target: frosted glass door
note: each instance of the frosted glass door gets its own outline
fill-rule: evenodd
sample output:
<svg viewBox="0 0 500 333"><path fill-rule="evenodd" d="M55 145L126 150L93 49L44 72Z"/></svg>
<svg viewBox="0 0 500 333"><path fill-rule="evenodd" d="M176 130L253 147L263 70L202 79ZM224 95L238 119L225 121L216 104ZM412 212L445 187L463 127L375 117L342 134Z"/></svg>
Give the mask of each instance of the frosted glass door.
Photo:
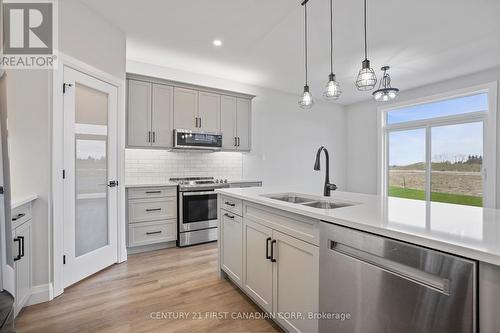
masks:
<svg viewBox="0 0 500 333"><path fill-rule="evenodd" d="M115 184L117 172L117 87L71 68L64 67L64 82L66 86L64 97L64 167L65 171L64 188L64 239L63 270L64 288L116 262L117 258L117 188Z"/></svg>
<svg viewBox="0 0 500 333"><path fill-rule="evenodd" d="M77 83L75 87L75 165L76 169L75 178L76 187L75 208L75 255L79 256L109 244L108 237L108 228L107 185L108 181L107 172L108 106L108 95L100 91Z"/></svg>

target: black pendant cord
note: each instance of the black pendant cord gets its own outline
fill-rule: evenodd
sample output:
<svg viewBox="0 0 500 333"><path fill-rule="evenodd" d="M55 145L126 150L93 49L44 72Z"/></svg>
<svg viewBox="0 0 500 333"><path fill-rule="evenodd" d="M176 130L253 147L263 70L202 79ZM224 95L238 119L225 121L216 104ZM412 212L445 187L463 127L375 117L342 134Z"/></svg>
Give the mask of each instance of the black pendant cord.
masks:
<svg viewBox="0 0 500 333"><path fill-rule="evenodd" d="M364 0L364 44L365 60L367 60L367 0Z"/></svg>
<svg viewBox="0 0 500 333"><path fill-rule="evenodd" d="M333 74L333 0L330 0L330 42L330 64L331 74Z"/></svg>
<svg viewBox="0 0 500 333"><path fill-rule="evenodd" d="M305 75L306 87L308 84L308 43L307 24L307 1L304 1L304 5L305 21L304 19L305 25Z"/></svg>

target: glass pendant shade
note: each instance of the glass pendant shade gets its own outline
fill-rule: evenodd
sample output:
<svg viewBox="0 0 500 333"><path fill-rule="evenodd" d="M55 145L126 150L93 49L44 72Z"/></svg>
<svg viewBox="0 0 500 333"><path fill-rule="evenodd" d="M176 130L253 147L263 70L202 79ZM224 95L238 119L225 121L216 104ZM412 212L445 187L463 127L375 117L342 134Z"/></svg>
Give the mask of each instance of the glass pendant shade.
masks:
<svg viewBox="0 0 500 333"><path fill-rule="evenodd" d="M303 94L301 95L298 102L299 106L303 109L311 109L314 103L311 93L309 91L309 86L307 85L305 85Z"/></svg>
<svg viewBox="0 0 500 333"><path fill-rule="evenodd" d="M337 100L340 96L342 92L339 83L337 82L334 74L330 74L328 83L326 85L323 95L326 99L331 100Z"/></svg>
<svg viewBox="0 0 500 333"><path fill-rule="evenodd" d="M396 99L399 93L399 89L391 87L391 78L387 72L390 68L389 66L385 66L381 68L384 73L379 85L379 89L373 92L372 94L375 101L383 102L387 102Z"/></svg>
<svg viewBox="0 0 500 333"><path fill-rule="evenodd" d="M356 86L358 90L362 91L366 91L370 90L374 88L377 82L377 78L374 71L370 66L370 61L366 59L362 62L362 67L358 74L358 76L356 82Z"/></svg>

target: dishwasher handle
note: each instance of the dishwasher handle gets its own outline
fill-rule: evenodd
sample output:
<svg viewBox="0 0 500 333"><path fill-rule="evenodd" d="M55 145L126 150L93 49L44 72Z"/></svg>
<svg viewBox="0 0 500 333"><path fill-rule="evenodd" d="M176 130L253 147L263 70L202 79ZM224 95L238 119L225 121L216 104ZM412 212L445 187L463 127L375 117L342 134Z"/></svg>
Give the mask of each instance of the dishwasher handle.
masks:
<svg viewBox="0 0 500 333"><path fill-rule="evenodd" d="M329 249L333 251L357 260L375 267L397 276L432 289L448 296L450 295L450 281L446 279L426 272L388 259L335 241L329 239Z"/></svg>

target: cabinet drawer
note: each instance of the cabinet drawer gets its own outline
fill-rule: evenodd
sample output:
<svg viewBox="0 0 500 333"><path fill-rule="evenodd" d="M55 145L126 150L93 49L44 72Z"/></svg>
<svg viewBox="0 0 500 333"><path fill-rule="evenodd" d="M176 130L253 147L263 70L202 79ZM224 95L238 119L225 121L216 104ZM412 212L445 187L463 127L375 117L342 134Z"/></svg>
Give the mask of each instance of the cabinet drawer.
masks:
<svg viewBox="0 0 500 333"><path fill-rule="evenodd" d="M129 216L129 223L143 222L160 220L173 219L177 217L177 197L164 197L166 198L146 199L137 199L129 200L128 206Z"/></svg>
<svg viewBox="0 0 500 333"><path fill-rule="evenodd" d="M221 199L221 208L226 210L237 215L242 216L243 210L243 204L242 200L236 199L230 197L222 196Z"/></svg>
<svg viewBox="0 0 500 333"><path fill-rule="evenodd" d="M177 189L176 185L171 187L158 187L136 188L128 188L128 198L131 199L156 198L161 197L177 196Z"/></svg>
<svg viewBox="0 0 500 333"><path fill-rule="evenodd" d="M31 203L27 203L12 210L11 214L12 218L12 228L14 229L21 225L32 218L32 212Z"/></svg>
<svg viewBox="0 0 500 333"><path fill-rule="evenodd" d="M162 242L172 241L176 240L176 225L177 221L175 220L169 220L150 222L146 222L129 225L129 238L128 246L130 247L147 245Z"/></svg>

